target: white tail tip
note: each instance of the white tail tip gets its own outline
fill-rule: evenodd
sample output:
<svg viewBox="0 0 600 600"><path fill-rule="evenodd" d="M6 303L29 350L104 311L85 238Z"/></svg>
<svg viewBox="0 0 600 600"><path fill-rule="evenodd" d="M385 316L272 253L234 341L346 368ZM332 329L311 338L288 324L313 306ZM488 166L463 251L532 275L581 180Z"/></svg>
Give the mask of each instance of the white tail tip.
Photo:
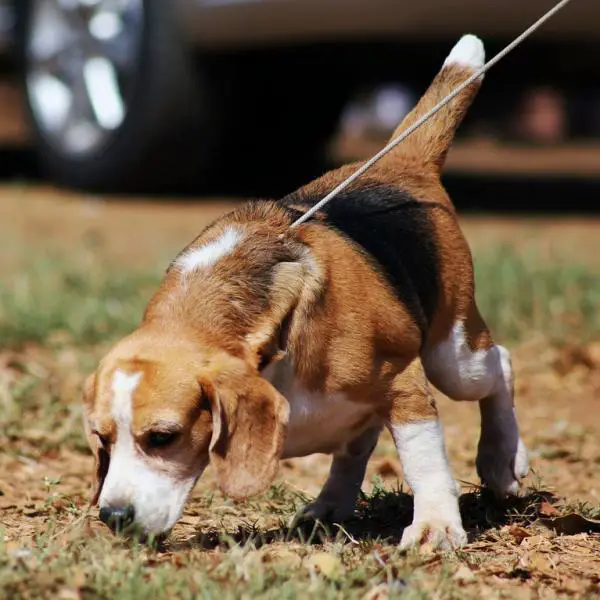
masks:
<svg viewBox="0 0 600 600"><path fill-rule="evenodd" d="M483 66L485 62L485 51L483 43L479 38L470 34L468 34L461 37L445 60L444 66L454 65L458 65L471 68L475 70Z"/></svg>

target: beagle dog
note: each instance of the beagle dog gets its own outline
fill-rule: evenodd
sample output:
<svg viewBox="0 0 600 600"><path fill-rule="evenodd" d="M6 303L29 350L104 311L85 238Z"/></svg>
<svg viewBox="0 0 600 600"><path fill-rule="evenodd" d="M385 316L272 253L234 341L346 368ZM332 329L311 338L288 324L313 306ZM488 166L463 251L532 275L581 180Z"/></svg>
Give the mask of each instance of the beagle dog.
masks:
<svg viewBox="0 0 600 600"><path fill-rule="evenodd" d="M481 431L476 464L481 481L500 497L516 493L528 469L527 452L519 436L513 396L513 379L509 351L495 343L475 303L472 259L453 206L439 179L454 133L481 84L481 77L305 224L290 229L293 222L358 167L355 163L329 173L279 201L253 201L214 222L173 260L160 287L147 306L140 328L114 346L85 384L85 429L96 459L94 502L99 502L101 518L115 530L132 526L156 536L168 532L180 517L191 490L209 463L215 470L220 490L234 498L244 498L266 489L275 477L279 459L318 453L333 454L332 470L319 496L303 512L310 518L342 520L352 516L369 457L384 426L390 431L414 496L414 518L401 537L402 548L426 544L443 549L461 547L467 540L459 512L457 487L450 470L430 383L454 400L479 400ZM432 84L394 135L405 129L485 63L481 40L466 34L453 49Z"/></svg>

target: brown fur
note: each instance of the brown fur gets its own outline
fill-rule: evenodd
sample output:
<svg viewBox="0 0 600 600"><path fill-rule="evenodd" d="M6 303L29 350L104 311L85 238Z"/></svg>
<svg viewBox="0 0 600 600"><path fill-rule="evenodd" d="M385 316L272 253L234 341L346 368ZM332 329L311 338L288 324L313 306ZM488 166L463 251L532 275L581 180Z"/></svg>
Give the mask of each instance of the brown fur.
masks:
<svg viewBox="0 0 600 600"><path fill-rule="evenodd" d="M408 163L421 164L428 170L432 170L439 174L443 167L447 153L451 145L455 131L464 117L480 86L481 79L471 84L461 93L437 112L433 118L435 122L434 127L422 127L417 129L389 155L382 160L388 163L398 163L400 159ZM428 89L414 108L405 118L394 132L392 139L399 135L435 106L447 95L465 81L465 69L458 65L447 65L435 77ZM471 71L466 74L471 75Z"/></svg>
<svg viewBox="0 0 600 600"><path fill-rule="evenodd" d="M244 497L263 489L274 476L284 439L288 407L285 399L259 375L259 368L286 355L291 358L296 379L308 390L325 396L342 392L350 402L372 405L372 412L396 424L434 418L437 414L419 357L421 350L446 338L455 322L464 320L472 349L488 347L492 340L475 307L471 256L450 200L438 177L453 134L479 85L474 84L370 171L369 179L398 187L429 207L440 260L441 287L434 318L425 334L368 257L349 241L321 221L320 216L291 231L291 214L273 202L252 203L216 221L183 252L217 240L227 227L240 226L245 240L208 268L183 274L175 260L156 295L150 301L140 329L118 345L100 364L96 382L86 393L86 420L110 444L115 433L110 414L110 382L116 368L145 374L134 396L134 434L143 446L144 434L159 422L177 415L178 426L184 434L180 446L164 452L184 470L195 461L210 459L216 468L221 489L234 497ZM453 65L442 70L418 105L399 128L404 129L471 73ZM350 165L327 174L304 188L313 195L324 195L357 168ZM353 429L358 436L369 423L361 416ZM88 424L90 443L99 457L97 439ZM102 471L98 470L98 491L102 484ZM209 405L203 409L203 395L209 398Z"/></svg>

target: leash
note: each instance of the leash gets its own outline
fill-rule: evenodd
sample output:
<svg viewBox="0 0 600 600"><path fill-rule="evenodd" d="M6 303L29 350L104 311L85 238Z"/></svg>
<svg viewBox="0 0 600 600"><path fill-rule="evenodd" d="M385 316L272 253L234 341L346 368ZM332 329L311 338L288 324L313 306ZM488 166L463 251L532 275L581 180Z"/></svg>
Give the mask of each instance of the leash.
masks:
<svg viewBox="0 0 600 600"><path fill-rule="evenodd" d="M472 75L398 136L389 143L331 191L303 215L290 225L290 229L296 228L309 219L318 211L369 169L377 162L403 141L472 83L485 73L558 12L572 0L561 0L520 35L480 68Z"/></svg>

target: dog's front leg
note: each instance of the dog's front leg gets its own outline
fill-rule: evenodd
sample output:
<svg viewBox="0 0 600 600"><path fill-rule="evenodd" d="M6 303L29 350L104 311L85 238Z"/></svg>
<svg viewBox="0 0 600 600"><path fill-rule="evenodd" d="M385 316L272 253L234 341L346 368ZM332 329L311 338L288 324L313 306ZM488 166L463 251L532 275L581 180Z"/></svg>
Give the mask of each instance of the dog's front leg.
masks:
<svg viewBox="0 0 600 600"><path fill-rule="evenodd" d="M357 499L364 477L368 461L376 445L381 430L381 426L375 426L366 430L347 445L343 452L334 455L329 476L319 496L296 516L296 520L318 520L326 522L341 522L353 516Z"/></svg>
<svg viewBox="0 0 600 600"><path fill-rule="evenodd" d="M414 493L414 512L412 524L403 531L400 548L405 549L415 546L426 546L436 549L449 550L466 544L467 537L463 528L458 503L458 487L452 476L446 455L442 431L436 407L427 382L421 362L417 359L392 381L391 389L392 403L387 425L392 435L403 466L404 476Z"/></svg>

